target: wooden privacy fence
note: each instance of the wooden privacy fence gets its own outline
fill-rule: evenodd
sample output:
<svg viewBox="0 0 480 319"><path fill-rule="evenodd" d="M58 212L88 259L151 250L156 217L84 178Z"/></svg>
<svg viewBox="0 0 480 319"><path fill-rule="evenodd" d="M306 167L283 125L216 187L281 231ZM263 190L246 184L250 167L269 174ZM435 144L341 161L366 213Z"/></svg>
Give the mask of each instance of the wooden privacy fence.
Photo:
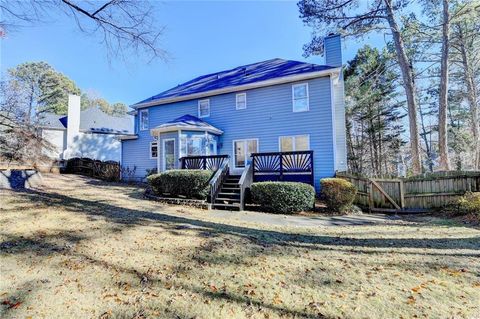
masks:
<svg viewBox="0 0 480 319"><path fill-rule="evenodd" d="M341 172L343 173L337 173L337 177L349 180L357 189L357 195L355 200L355 204L363 208L367 208L372 211L381 212L425 212L444 207L452 203L468 191L475 192L480 192L480 172L458 172L441 175L397 179L379 178L371 178L361 177Z"/></svg>
<svg viewBox="0 0 480 319"><path fill-rule="evenodd" d="M113 181L120 181L120 163L113 161L105 161L95 160L88 158L71 158L66 161L65 172L75 174L99 178L104 180Z"/></svg>

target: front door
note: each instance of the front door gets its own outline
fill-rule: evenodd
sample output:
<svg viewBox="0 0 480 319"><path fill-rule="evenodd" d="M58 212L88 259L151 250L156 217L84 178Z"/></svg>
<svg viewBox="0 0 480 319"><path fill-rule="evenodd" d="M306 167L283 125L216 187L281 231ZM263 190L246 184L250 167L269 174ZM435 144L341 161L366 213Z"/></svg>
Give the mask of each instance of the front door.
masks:
<svg viewBox="0 0 480 319"><path fill-rule="evenodd" d="M163 140L163 171L170 170L175 168L175 139L167 139Z"/></svg>
<svg viewBox="0 0 480 319"><path fill-rule="evenodd" d="M258 139L246 139L244 140L235 140L233 143L234 154L234 158L233 174L241 174L246 166L251 163L251 153L255 153L258 152Z"/></svg>

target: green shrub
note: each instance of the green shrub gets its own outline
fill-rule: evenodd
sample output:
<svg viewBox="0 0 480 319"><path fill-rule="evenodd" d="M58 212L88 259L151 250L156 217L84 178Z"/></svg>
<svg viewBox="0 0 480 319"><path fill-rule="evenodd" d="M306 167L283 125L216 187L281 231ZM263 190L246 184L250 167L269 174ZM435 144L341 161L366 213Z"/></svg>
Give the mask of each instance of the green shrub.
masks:
<svg viewBox="0 0 480 319"><path fill-rule="evenodd" d="M260 205L264 210L274 213L289 213L298 212L304 210L310 210L313 208L315 199L315 191L312 186L304 183L288 182L258 182L251 185L251 194L253 202Z"/></svg>
<svg viewBox="0 0 480 319"><path fill-rule="evenodd" d="M465 195L460 198L457 202L459 210L460 213L465 214L472 214L476 215L480 217L480 192L466 192Z"/></svg>
<svg viewBox="0 0 480 319"><path fill-rule="evenodd" d="M171 170L158 174L154 174L147 177L148 182L151 186L154 193L158 195L180 196L184 196L188 198L204 199L207 197L209 190L208 183L212 175L212 171L206 170L193 170L184 169L180 170Z"/></svg>
<svg viewBox="0 0 480 319"><path fill-rule="evenodd" d="M320 180L321 186L321 193L325 201L328 208L336 212L345 212L352 205L356 195L357 191L353 184L343 179L339 178L326 178Z"/></svg>

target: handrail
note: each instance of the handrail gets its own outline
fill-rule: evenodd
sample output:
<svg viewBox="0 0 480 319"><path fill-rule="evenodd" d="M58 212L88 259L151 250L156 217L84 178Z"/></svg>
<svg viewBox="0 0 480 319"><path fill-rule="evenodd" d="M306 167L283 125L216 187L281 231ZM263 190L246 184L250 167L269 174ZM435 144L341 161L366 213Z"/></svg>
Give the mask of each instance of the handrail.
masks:
<svg viewBox="0 0 480 319"><path fill-rule="evenodd" d="M229 171L228 160L224 160L220 167L219 167L209 182L210 190L210 204L213 204L220 189Z"/></svg>
<svg viewBox="0 0 480 319"><path fill-rule="evenodd" d="M240 179L238 183L240 190L240 209L244 211L245 205L246 189L250 187L252 183L253 179L253 173L252 175L253 169L253 165L249 164L247 164L243 171Z"/></svg>

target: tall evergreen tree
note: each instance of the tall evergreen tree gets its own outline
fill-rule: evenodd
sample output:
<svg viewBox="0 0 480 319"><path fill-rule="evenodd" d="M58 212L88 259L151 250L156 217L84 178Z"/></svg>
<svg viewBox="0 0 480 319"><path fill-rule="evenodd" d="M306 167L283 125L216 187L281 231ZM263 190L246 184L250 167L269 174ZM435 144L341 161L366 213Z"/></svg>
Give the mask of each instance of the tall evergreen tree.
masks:
<svg viewBox="0 0 480 319"><path fill-rule="evenodd" d="M400 119L406 115L401 112L402 103L396 101L396 86L399 76L389 68L391 57L386 50L381 51L377 49L366 46L358 51L354 59L348 62L345 72L346 99L348 164L350 171L357 173L376 176L397 174L400 150L405 144L401 137L404 132Z"/></svg>

